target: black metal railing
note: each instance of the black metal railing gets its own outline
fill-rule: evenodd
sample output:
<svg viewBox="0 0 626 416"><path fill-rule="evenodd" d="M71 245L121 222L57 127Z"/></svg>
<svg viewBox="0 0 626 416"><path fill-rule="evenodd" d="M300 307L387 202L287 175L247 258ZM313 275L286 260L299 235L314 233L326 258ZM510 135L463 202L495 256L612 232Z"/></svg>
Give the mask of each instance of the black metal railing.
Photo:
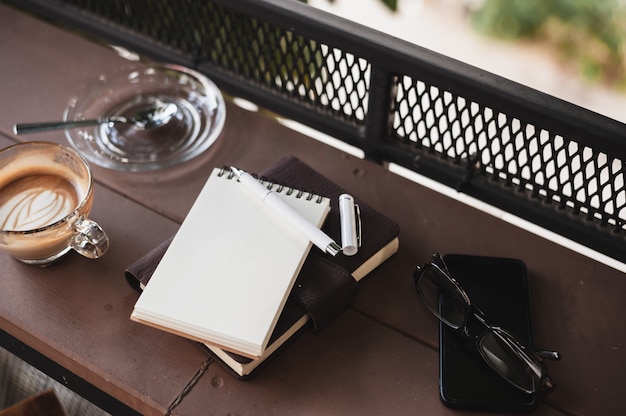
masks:
<svg viewBox="0 0 626 416"><path fill-rule="evenodd" d="M367 158L378 162L392 162L421 173L617 259L626 262L625 238L626 232L626 125L441 55L328 14L293 0L131 0L16 0L11 3L71 27L128 48L156 60L178 63L204 72L229 94L243 97L280 114L316 128L362 149Z"/></svg>

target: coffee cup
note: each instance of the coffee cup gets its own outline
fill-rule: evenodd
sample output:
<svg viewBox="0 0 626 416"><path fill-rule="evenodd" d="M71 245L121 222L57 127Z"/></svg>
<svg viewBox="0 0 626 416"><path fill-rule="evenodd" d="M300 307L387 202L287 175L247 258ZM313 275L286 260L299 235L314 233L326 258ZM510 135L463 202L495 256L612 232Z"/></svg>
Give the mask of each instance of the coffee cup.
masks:
<svg viewBox="0 0 626 416"><path fill-rule="evenodd" d="M45 266L64 255L72 249L88 258L98 258L107 251L109 244L108 236L97 223L88 219L93 203L93 181L91 171L87 163L80 155L70 148L52 142L24 142L0 150L0 248L24 263Z"/></svg>

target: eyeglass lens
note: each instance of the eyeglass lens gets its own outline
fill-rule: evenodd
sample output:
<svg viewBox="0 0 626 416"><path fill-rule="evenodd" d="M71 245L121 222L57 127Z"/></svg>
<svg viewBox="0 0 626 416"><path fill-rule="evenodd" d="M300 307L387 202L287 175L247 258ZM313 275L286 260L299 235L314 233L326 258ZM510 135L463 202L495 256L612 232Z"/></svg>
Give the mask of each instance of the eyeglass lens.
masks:
<svg viewBox="0 0 626 416"><path fill-rule="evenodd" d="M455 329L459 328L465 324L469 310L469 306L466 302L459 289L439 268L433 265L428 265L422 271L417 288L422 299L431 312L447 325ZM439 307L439 299L442 296L441 309Z"/></svg>
<svg viewBox="0 0 626 416"><path fill-rule="evenodd" d="M484 333L479 341L478 345L480 353L493 370L497 372L511 383L521 389L529 393L535 391L535 379L528 364L517 354L515 353L514 342L506 332L502 331L491 330Z"/></svg>

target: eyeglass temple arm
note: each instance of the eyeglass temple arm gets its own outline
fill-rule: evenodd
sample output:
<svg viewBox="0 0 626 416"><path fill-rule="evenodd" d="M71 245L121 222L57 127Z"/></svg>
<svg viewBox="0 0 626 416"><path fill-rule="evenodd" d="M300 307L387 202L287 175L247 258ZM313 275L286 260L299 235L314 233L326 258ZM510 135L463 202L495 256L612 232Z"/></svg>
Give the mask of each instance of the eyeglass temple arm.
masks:
<svg viewBox="0 0 626 416"><path fill-rule="evenodd" d="M534 350L535 354L536 354L542 358L549 359L553 361L557 361L561 359L560 354L558 351L543 350Z"/></svg>
<svg viewBox="0 0 626 416"><path fill-rule="evenodd" d="M451 274L447 267L447 266L443 258L440 253L436 253L432 255L434 263L438 265L441 269L451 276Z"/></svg>

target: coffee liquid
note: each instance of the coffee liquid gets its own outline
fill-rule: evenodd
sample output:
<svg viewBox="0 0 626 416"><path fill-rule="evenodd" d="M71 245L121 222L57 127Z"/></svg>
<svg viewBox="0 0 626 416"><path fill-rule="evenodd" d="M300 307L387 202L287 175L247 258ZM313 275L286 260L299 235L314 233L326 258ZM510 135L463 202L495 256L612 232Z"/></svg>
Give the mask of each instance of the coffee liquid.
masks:
<svg viewBox="0 0 626 416"><path fill-rule="evenodd" d="M0 226L3 230L24 231L37 229L57 222L72 212L79 202L77 193L73 185L66 179L60 176L48 174L36 174L16 179L0 189Z"/></svg>

